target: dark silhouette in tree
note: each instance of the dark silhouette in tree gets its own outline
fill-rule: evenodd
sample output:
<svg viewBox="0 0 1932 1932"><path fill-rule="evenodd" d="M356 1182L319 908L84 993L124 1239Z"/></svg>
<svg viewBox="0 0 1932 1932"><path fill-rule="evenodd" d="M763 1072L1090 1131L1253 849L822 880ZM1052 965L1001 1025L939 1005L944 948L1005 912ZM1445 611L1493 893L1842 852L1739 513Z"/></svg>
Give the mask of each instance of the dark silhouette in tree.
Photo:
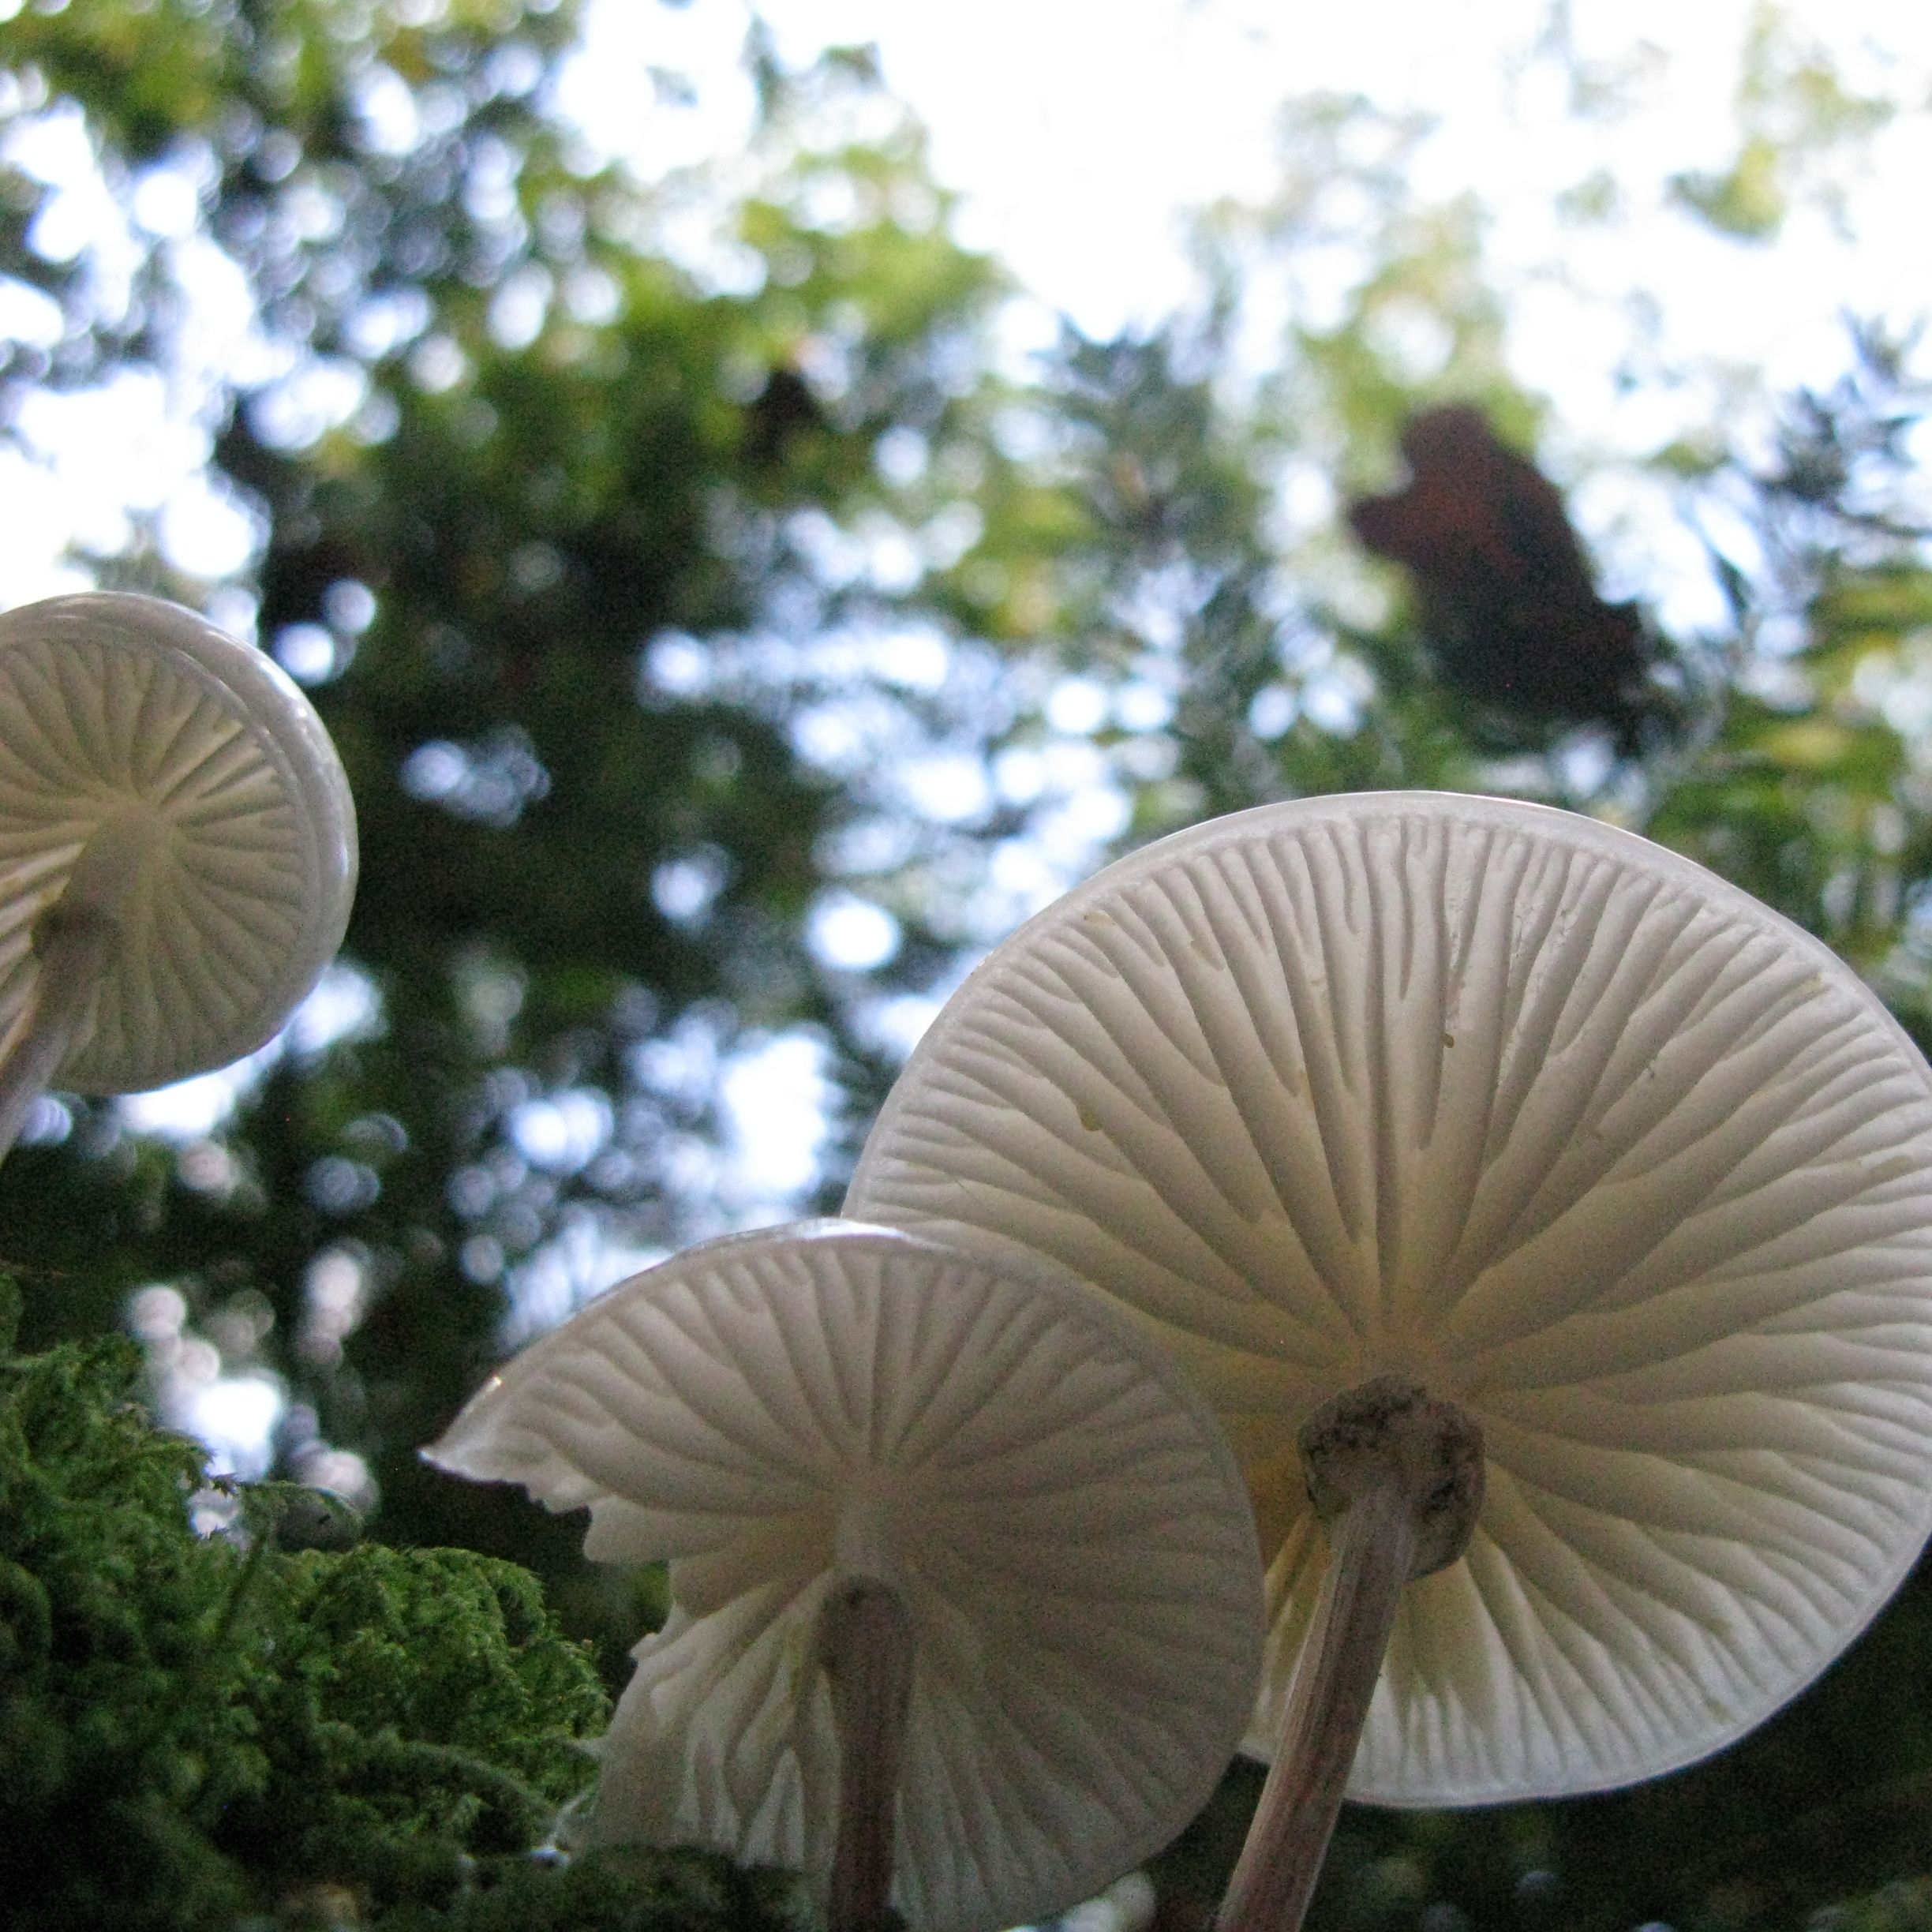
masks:
<svg viewBox="0 0 1932 1932"><path fill-rule="evenodd" d="M1609 605L1597 595L1587 561L1556 489L1532 463L1501 443L1477 409L1455 405L1421 411L1410 418L1399 442L1412 475L1403 489L1351 502L1347 515L1356 535L1371 552L1403 565L1414 578L1421 621L1438 675L1458 693L1518 723L1607 725L1626 755L1639 750L1657 702L1645 683L1653 648L1634 605Z"/></svg>
<svg viewBox="0 0 1932 1932"><path fill-rule="evenodd" d="M787 368L773 369L762 391L747 406L743 453L748 462L761 468L782 463L793 453L794 445L807 435L829 431L831 425L809 386L799 375Z"/></svg>

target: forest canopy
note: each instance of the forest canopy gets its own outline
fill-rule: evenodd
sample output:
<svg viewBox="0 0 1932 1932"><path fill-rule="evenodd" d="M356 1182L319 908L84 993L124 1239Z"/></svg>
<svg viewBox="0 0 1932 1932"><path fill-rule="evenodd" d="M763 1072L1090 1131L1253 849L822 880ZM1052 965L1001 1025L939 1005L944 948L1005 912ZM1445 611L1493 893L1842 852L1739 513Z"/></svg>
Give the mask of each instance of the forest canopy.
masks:
<svg viewBox="0 0 1932 1932"><path fill-rule="evenodd" d="M745 50L758 108L743 152L644 179L570 124L553 83L582 25L571 0L76 0L17 8L0 30L0 485L25 504L66 439L118 451L126 491L69 536L63 582L158 591L259 640L309 692L346 765L361 829L361 884L342 960L279 1042L157 1133L137 1104L51 1097L0 1173L0 1259L22 1286L20 1349L116 1406L130 1335L153 1412L226 1451L230 1473L320 1486L366 1516L371 1574L450 1547L567 1690L514 1802L570 1795L563 1745L601 1695L549 1623L592 1645L608 1685L662 1604L660 1579L586 1566L576 1522L432 1472L417 1457L496 1360L632 1267L705 1236L836 1206L857 1145L919 1029L988 945L1113 855L1214 814L1322 792L1414 787L1496 792L1590 811L1694 856L1824 938L1932 1046L1932 621L1923 350L1899 317L1848 316L1835 379L1787 395L1743 369L1638 457L1592 451L1511 362L1511 300L1477 207L1411 170L1420 130L1362 99L1289 103L1276 195L1203 215L1200 299L1156 329L1011 354L1009 271L959 241L920 129L861 48L789 66L755 28ZM1932 1597L1916 1582L1829 1679L1751 1741L1707 1766L1616 1797L1469 1814L1349 1814L1315 1911L1333 1927L1915 1926L1928 1919L1923 1818L1932 1713L1898 1689L1926 1681ZM1795 210L1841 204L1845 158L1915 100L1866 95L1767 6L1733 102L1735 159L1671 185L1679 214L1734 250L1774 249ZM1169 1874L1178 1898L1210 1893L1253 1785L1237 1770ZM163 421L195 449L193 488L155 497L118 425ZM192 1585L212 1631L251 1524L232 1490L198 1500L222 1572ZM1526 502L1543 536L1462 578L1441 556ZM1538 54L1589 116L1596 81L1552 9ZM1495 479L1489 496L1432 495L1444 446ZM277 1556L272 1592L320 1589L320 1558ZM1623 372L1634 402L1687 379L1657 362ZM1571 680L1550 675L1551 610L1568 611ZM549 1608L524 1604L501 1559L537 1573ZM1584 519L1593 485L1631 514ZM43 590L0 564L9 605ZM1573 184L1568 219L1604 212Z"/></svg>

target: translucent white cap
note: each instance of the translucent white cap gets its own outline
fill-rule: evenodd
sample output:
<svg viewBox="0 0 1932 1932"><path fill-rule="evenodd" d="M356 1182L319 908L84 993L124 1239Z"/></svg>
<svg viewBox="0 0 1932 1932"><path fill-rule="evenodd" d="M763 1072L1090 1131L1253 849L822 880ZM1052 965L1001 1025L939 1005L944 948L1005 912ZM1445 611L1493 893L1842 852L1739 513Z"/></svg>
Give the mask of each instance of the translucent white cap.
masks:
<svg viewBox="0 0 1932 1932"><path fill-rule="evenodd" d="M1477 797L1393 793L1310 799L1211 822L1129 856L1043 913L987 958L920 1042L863 1152L846 1211L957 1241L1020 1247L1065 1265L1153 1324L1216 1407L1251 1482L1271 1574L1270 1657L1249 1748L1267 1755L1327 1556L1295 1466L1294 1430L1318 1402L1382 1371L1406 1373L1473 1413L1488 1442L1486 1501L1466 1557L1406 1591L1350 1787L1356 1796L1416 1805L1525 1798L1610 1787L1685 1764L1738 1737L1808 1682L1857 1634L1903 1578L1932 1526L1932 1076L1901 1030L1859 979L1816 940L1705 871L1652 844L1571 814Z"/></svg>
<svg viewBox="0 0 1932 1932"><path fill-rule="evenodd" d="M92 1017L56 1080L79 1092L119 1092L155 1087L234 1061L268 1040L332 959L345 930L357 874L354 811L339 758L308 701L273 661L178 606L148 597L90 593L47 600L0 616L0 1035L12 1024L32 991L34 925L52 905L98 898L119 928Z"/></svg>
<svg viewBox="0 0 1932 1932"><path fill-rule="evenodd" d="M922 1932L988 1932L1074 1905L1170 1841L1205 1801L1234 1750L1253 1697L1263 1629L1261 1570L1245 1489L1212 1417L1170 1363L1086 1290L1028 1264L951 1252L900 1233L822 1221L706 1244L618 1286L508 1364L425 1455L456 1473L518 1481L555 1510L590 1506L589 1554L617 1562L670 1557L673 1611L663 1631L645 1640L605 1743L594 1831L600 1840L710 1845L745 1862L824 1873L832 1858L838 1769L829 1692L814 1652L822 1606L835 1583L867 1576L898 1592L914 1632L911 1713L897 1829L895 1904Z"/></svg>

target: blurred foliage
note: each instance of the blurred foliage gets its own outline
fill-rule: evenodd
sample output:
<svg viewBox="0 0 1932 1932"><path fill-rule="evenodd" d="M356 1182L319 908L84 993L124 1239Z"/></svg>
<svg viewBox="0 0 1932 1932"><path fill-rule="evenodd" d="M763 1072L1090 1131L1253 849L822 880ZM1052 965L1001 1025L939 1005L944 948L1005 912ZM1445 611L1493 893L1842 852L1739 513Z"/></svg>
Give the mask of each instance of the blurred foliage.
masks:
<svg viewBox="0 0 1932 1932"><path fill-rule="evenodd" d="M502 1926L779 1927L783 1894L692 1857L567 1861L542 1848L592 1774L583 1741L600 1731L608 1706L586 1650L558 1634L534 1577L500 1560L456 1549L287 1548L291 1518L326 1533L339 1518L288 1485L201 1492L203 1508L235 1504L235 1533L197 1533L188 1507L204 1477L200 1446L155 1428L134 1401L140 1356L125 1338L67 1343L36 1357L11 1354L19 1292L0 1281L0 1880L10 1927L205 1932L218 1926L351 1926L440 1932Z"/></svg>
<svg viewBox="0 0 1932 1932"><path fill-rule="evenodd" d="M803 942L827 846L861 816L852 788L798 746L799 713L848 672L816 664L802 642L855 620L890 621L900 597L864 578L827 586L814 560L841 550L957 552L982 525L967 486L985 471L987 383L970 345L998 286L987 265L948 241L910 132L855 144L841 125L876 99L859 61L792 80L767 70L765 144L716 243L724 282L756 281L754 294L722 293L653 251L672 208L576 150L543 104L545 65L573 31L568 8L190 5L24 16L8 42L21 103L79 97L116 178L167 164L199 182L209 234L246 274L271 373L237 399L213 446L220 473L264 519L259 630L310 676L358 802L363 881L346 950L380 995L380 1021L328 1054L276 1066L246 1122L195 1163L120 1138L109 1110L88 1110L58 1150L25 1150L6 1177L9 1253L38 1281L85 1275L88 1287L34 1297L36 1333L98 1328L141 1281L182 1280L205 1320L239 1309L298 1401L281 1449L286 1467L350 1443L373 1464L389 1533L527 1545L495 1495L466 1495L414 1459L498 1350L505 1274L528 1257L567 1275L573 1242L617 1216L625 1245L648 1252L759 1212L764 1196L721 1198L717 1082L737 1057L786 1037L871 1102L884 1065L847 1020L851 975L824 970ZM17 353L9 382L82 387L125 362L165 361L192 301L158 248L114 314L72 264L43 262L33 243L46 204L24 227L19 264L66 301L71 330L55 357ZM533 1156L514 1128L554 1097L548 1119L589 1121L586 1150ZM151 532L111 570L193 597ZM875 456L889 431L918 458L895 484ZM354 1307L316 1309L317 1257ZM561 1530L529 1553L560 1558L575 1538ZM352 399L335 417L313 400L334 384ZM984 598L960 582L953 606L978 616Z"/></svg>
<svg viewBox="0 0 1932 1932"><path fill-rule="evenodd" d="M659 1579L591 1571L578 1528L415 1458L511 1342L639 1260L749 1222L833 1204L859 1136L922 1020L982 949L1114 852L1210 814L1275 798L1392 785L1479 789L1568 804L1649 832L1825 935L1932 1046L1932 575L1917 343L1872 326L1849 335L1842 379L1774 405L1748 384L1637 459L1588 447L1513 375L1484 210L1417 185L1428 129L1365 100L1304 99L1286 118L1276 183L1255 205L1215 210L1200 228L1199 309L1112 343L1065 332L1021 369L1002 346L1010 291L962 246L916 129L862 51L788 71L754 32L743 152L643 180L592 148L559 107L576 0L91 0L21 9L0 48L0 450L32 462L33 411L152 376L178 397L217 497L251 521L257 553L235 582L212 582L151 511L79 546L100 581L155 589L259 635L313 689L356 793L363 882L335 1023L297 1029L228 1117L175 1141L138 1135L114 1104L63 1101L0 1170L0 1254L27 1286L30 1346L133 1328L171 1421L219 1389L267 1386L279 1400L275 1470L358 1496L389 1547L336 1554L193 1541L183 1526L195 1455L123 1407L125 1345L62 1346L8 1385L113 1468L86 1559L22 1553L32 1511L4 1522L24 1862L51 1819L83 1816L103 1886L144 1847L176 1919L327 1923L344 1887L392 1925L753 1923L750 1881L694 1864L667 1878L519 1855L578 1771L558 1741L595 1722L528 1586L479 1556L516 1557L608 1678L661 1607ZM1907 1686L1926 1682L1932 1604L1914 1582L1859 1647L1794 1709L1717 1762L1631 1793L1462 1816L1350 1813L1317 1905L1321 1924L1848 1928L1916 1925L1932 1735ZM1401 488L1399 436L1418 410L1470 403L1574 505L1594 481L1657 510L1702 553L1712 616L1665 635L1657 525L1581 518L1609 598L1644 601L1672 730L1623 743L1590 722L1487 706L1480 717L1441 675L1400 573L1367 560L1338 515L1343 499ZM1683 219L1762 250L1801 204L1840 208L1845 174L1885 105L1842 80L1791 17L1765 8L1740 77L1731 158L1676 184ZM1252 1786L1244 1771L1172 1857L1169 1919L1211 1898ZM88 1616L119 1617L100 1687L45 1659L62 1563ZM459 1625L493 1631L474 1731L440 1732L433 1676ZM1549 9L1552 54L1582 119L1609 114L1626 77L1589 68ZM1579 228L1618 218L1618 190L1586 170L1555 194ZM78 130L99 201L35 156ZM210 288L242 290L247 322L209 335ZM280 1663L247 1649L276 1619L301 1626ZM676 116L679 77L659 72L644 115ZM537 1676L571 1712L530 1728Z"/></svg>
<svg viewBox="0 0 1932 1932"><path fill-rule="evenodd" d="M1821 191L1825 207L1841 220L1844 212L1844 186L1833 178L1832 163L1892 118L1892 103L1848 88L1827 55L1810 42L1795 17L1777 6L1760 3L1751 18L1736 97L1740 143L1731 166L1721 170L1690 170L1675 177L1671 185L1676 197L1721 233L1750 242L1775 240L1791 211L1795 185L1808 177Z"/></svg>
<svg viewBox="0 0 1932 1932"><path fill-rule="evenodd" d="M1713 551L1738 627L1727 646L1732 685L1698 753L1664 773L1645 829L1716 869L1823 938L1872 979L1923 1046L1930 1035L1924 883L1932 874L1932 766L1928 765L1927 623L1932 620L1932 573L1926 567L1920 476L1906 439L1926 414L1929 391L1909 371L1908 346L1866 330L1855 335L1853 366L1831 393L1799 396L1783 413L1770 461L1758 471L1732 474L1746 489L1755 568Z"/></svg>

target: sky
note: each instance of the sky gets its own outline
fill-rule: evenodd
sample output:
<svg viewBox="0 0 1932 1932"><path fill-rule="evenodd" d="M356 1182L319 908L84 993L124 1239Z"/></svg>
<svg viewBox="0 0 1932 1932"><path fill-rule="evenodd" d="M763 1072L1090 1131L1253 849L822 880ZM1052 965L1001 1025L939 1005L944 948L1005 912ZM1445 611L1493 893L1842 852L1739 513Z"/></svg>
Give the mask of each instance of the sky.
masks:
<svg viewBox="0 0 1932 1932"><path fill-rule="evenodd" d="M1518 380L1547 397L1582 470L1607 457L1639 455L1718 410L1726 371L1761 369L1771 390L1829 380L1843 365L1844 313L1911 318L1932 286L1932 237L1920 204L1932 171L1932 8L1889 0L1796 0L1784 9L1786 46L1823 48L1852 89L1916 102L1870 143L1820 157L1814 184L1842 205L1801 204L1773 248L1717 238L1672 200L1672 176L1727 167L1737 150L1739 73L1760 0L1455 0L1346 6L1279 0L980 0L970 9L882 0L766 0L762 9L783 59L800 66L829 45L875 44L886 83L927 127L937 177L958 193L960 237L1000 256L1025 291L1010 326L1017 350L1048 340L1059 314L1095 336L1150 326L1197 294L1186 241L1192 216L1218 200L1260 201L1274 181L1282 123L1296 99L1330 89L1428 116L1434 130L1417 156L1417 191L1432 200L1473 192L1488 212L1488 264L1510 298L1511 362ZM37 400L19 427L36 459L0 449L0 507L10 530L0 596L19 602L82 581L63 549L73 534L110 549L128 509L159 509L170 557L212 581L243 573L259 534L245 510L205 481L212 411L231 374L267 374L238 276L193 234L197 183L160 170L143 182L136 220L186 257L202 311L198 365L171 385L128 375L110 393ZM739 57L751 15L743 0L590 0L585 48L563 74L558 103L597 149L626 156L646 176L730 156L744 144L752 98ZM64 189L50 228L99 240L114 223L77 117L48 118L13 156ZM1583 230L1557 220L1557 194L1596 173L1616 185L1621 216ZM1550 20L1563 19L1573 63L1598 87L1599 111L1573 113L1563 64L1548 53ZM58 325L20 285L0 283L0 330L28 335ZM1618 379L1635 347L1646 365L1693 375L1631 388ZM653 67L687 75L696 104L676 107L653 90Z"/></svg>
<svg viewBox="0 0 1932 1932"><path fill-rule="evenodd" d="M971 9L878 0L768 0L762 11L785 59L800 65L826 45L874 44L886 83L924 122L938 178L963 194L961 238L998 254L1041 301L1097 335L1155 322L1191 293L1184 234L1189 215L1224 197L1256 200L1271 187L1284 103L1322 90L1361 93L1389 108L1419 110L1438 124L1423 159L1428 191L1474 190L1495 214L1493 248L1504 270L1527 276L1560 264L1598 293L1646 286L1657 294L1676 342L1769 364L1775 381L1816 374L1841 345L1840 311L1910 313L1923 299L1932 264L1920 186L1932 174L1932 132L1923 113L1903 118L1847 175L1857 241L1833 236L1823 216L1803 215L1773 250L1713 243L1668 213L1665 183L1679 170L1724 168L1736 152L1738 76L1759 0L1441 0L1339 6L1297 0L979 0ZM567 84L567 103L601 144L636 155L647 173L729 146L749 103L730 73L747 17L735 0L703 0L676 9L594 0L588 54ZM1799 0L1784 9L1789 43L1816 43L1855 90L1923 99L1932 65L1932 9L1896 0ZM1588 244L1553 223L1552 193L1601 167L1627 185L1631 219L1616 234ZM1533 58L1553 15L1565 17L1573 54L1616 96L1615 110L1578 118L1552 60ZM1600 359L1553 314L1526 319L1525 351L1544 374ZM636 77L652 62L689 73L698 82L698 107L638 114Z"/></svg>
<svg viewBox="0 0 1932 1932"><path fill-rule="evenodd" d="M1701 539L1646 459L1674 439L1699 440L1717 422L1743 442L1771 433L1770 399L1844 371L1848 314L1908 326L1926 308L1932 257L1921 185L1932 175L1932 8L1885 0L1443 0L1345 6L1286 0L985 0L968 10L880 0L768 0L760 10L784 61L798 67L831 45L873 45L886 84L925 126L936 178L959 196L957 232L1003 260L1026 294L1008 319L1015 360L1050 342L1062 315L1093 337L1149 328L1200 297L1189 236L1204 208L1266 201L1297 103L1322 92L1357 95L1428 123L1411 180L1419 201L1473 196L1485 212L1485 274L1507 303L1508 363L1518 384L1549 403L1544 464L1560 485L1587 478L1571 505L1616 597L1642 590L1666 627L1691 634L1725 620ZM584 54L564 76L563 103L596 145L655 178L740 146L752 105L737 59L750 13L737 0L667 6L592 0ZM1876 135L1815 152L1774 246L1725 238L1686 210L1672 182L1731 167L1747 111L1774 138L1792 130L1789 95L1745 110L1739 97L1753 39L1770 24L1769 69L1787 74L1822 54L1848 92L1905 104ZM1319 321L1321 291L1304 257L1293 292L1257 277L1243 352L1257 374L1278 358L1281 324L1293 313ZM1594 179L1609 185L1615 215L1581 226L1559 215L1562 192ZM638 107L652 65L690 76L695 105ZM1576 111L1579 79L1593 105Z"/></svg>

